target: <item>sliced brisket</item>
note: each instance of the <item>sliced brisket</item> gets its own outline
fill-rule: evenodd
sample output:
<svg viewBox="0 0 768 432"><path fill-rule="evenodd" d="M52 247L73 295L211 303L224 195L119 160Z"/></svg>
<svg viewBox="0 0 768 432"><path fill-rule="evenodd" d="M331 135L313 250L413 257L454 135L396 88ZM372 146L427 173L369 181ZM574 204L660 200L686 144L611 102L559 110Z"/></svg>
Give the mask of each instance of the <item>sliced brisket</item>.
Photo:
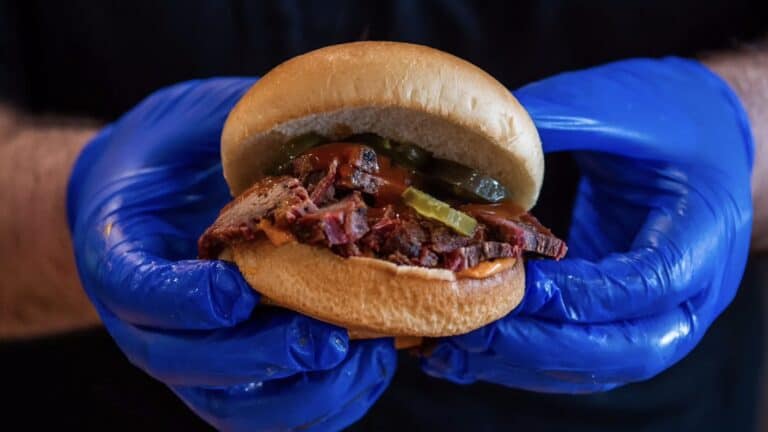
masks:
<svg viewBox="0 0 768 432"><path fill-rule="evenodd" d="M434 252L427 247L423 246L420 251L418 257L413 262L413 264L425 267L437 267L439 263L439 256Z"/></svg>
<svg viewBox="0 0 768 432"><path fill-rule="evenodd" d="M421 224L426 228L429 233L430 246L433 251L440 253L446 253L458 248L481 242L485 239L485 228L481 225L479 225L472 236L464 236L458 234L450 228L442 224L431 221L425 221Z"/></svg>
<svg viewBox="0 0 768 432"><path fill-rule="evenodd" d="M379 170L378 160L375 151L369 147L351 143L332 143L315 148L295 158L291 163L291 170L294 175L302 180L312 172L318 170L325 170L330 165L331 161L336 160L339 165L346 165L358 170L369 173L377 173Z"/></svg>
<svg viewBox="0 0 768 432"><path fill-rule="evenodd" d="M362 249L372 255L378 254L381 250L381 246L384 241L389 235L400 223L396 213L391 205L381 208L369 208L367 213L370 230L359 242Z"/></svg>
<svg viewBox="0 0 768 432"><path fill-rule="evenodd" d="M215 259L226 245L233 242L245 240L253 240L256 235L258 222L265 217L274 217L276 224L286 226L308 212L316 210L316 206L312 203L306 190L297 179L290 177L271 177L259 181L224 207L215 221L203 234L198 241L198 252L201 259Z"/></svg>
<svg viewBox="0 0 768 432"><path fill-rule="evenodd" d="M321 171L316 171L314 172L320 174L316 181L312 181L312 174L310 176L307 188L310 194L310 198L316 205L320 206L334 199L335 191L334 184L336 180L338 165L338 159L333 159L327 168L325 172Z"/></svg>
<svg viewBox="0 0 768 432"><path fill-rule="evenodd" d="M439 256L426 247L422 247L419 252L419 253L414 256L408 256L400 251L396 251L387 256L387 260L388 260L397 264L408 265L412 265L432 268L439 267Z"/></svg>
<svg viewBox="0 0 768 432"><path fill-rule="evenodd" d="M458 271L473 267L484 261L521 255L525 251L559 259L568 251L566 245L528 213L505 213L490 205L467 205L465 210L480 222L472 236L460 235L444 224L422 217L414 210L401 204L400 197L404 188L418 180L412 172L395 165L386 157L379 158L370 147L352 143L331 143L314 148L292 160L288 168L295 177L272 177L259 181L224 208L214 223L201 237L198 244L200 258L216 258L226 245L233 242L254 240L261 229L274 228L292 240L330 248L335 253L344 257L365 256L380 258L399 264L448 269ZM376 207L368 208L362 196Z"/></svg>
<svg viewBox="0 0 768 432"><path fill-rule="evenodd" d="M547 229L542 226L533 216L526 214L517 221L486 213L478 213L473 215L480 222L486 225L491 233L492 238L515 246L526 252L532 252L557 259L563 258L568 250L565 242L556 237Z"/></svg>
<svg viewBox="0 0 768 432"><path fill-rule="evenodd" d="M380 169L377 156L374 150L366 146L350 143L333 143L316 148L294 159L291 164L292 174L300 179L311 195L313 202L320 206L332 200L336 189L353 191L357 190L372 195L376 194L383 180L375 175Z"/></svg>
<svg viewBox="0 0 768 432"><path fill-rule="evenodd" d="M401 216L396 219L397 221L394 225L384 237L380 247L380 254L389 255L398 252L410 258L415 258L419 256L422 246L428 239L428 234L417 220L403 217Z"/></svg>
<svg viewBox="0 0 768 432"><path fill-rule="evenodd" d="M335 184L339 189L358 190L372 195L376 194L380 186L383 182L379 177L347 164L339 166L337 180Z"/></svg>
<svg viewBox="0 0 768 432"><path fill-rule="evenodd" d="M328 246L341 245L354 242L360 239L368 230L366 215L367 208L359 193L355 192L338 202L316 210L301 217L291 228L293 232L300 240L312 244L319 244Z"/></svg>
<svg viewBox="0 0 768 432"><path fill-rule="evenodd" d="M454 271L459 271L476 266L479 262L500 258L516 256L520 253L512 245L503 242L489 241L485 241L480 243L458 248L444 254L444 267Z"/></svg>

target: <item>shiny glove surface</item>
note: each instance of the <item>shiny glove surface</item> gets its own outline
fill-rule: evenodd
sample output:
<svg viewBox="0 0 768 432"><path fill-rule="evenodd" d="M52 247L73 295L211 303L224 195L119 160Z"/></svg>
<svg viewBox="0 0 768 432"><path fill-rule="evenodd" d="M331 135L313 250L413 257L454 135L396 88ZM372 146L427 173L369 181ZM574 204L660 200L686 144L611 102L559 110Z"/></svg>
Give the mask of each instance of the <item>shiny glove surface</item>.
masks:
<svg viewBox="0 0 768 432"><path fill-rule="evenodd" d="M578 72L562 74L522 88L514 94L530 113L539 131L546 152L572 151L579 165L581 177L568 240L569 254L564 260L528 260L526 267L526 293L522 304L507 317L469 334L441 340L431 355L422 361L426 373L464 384L480 380L533 391L565 393L594 392L653 377L687 355L735 295L746 263L752 215L750 185L753 144L746 116L738 100L726 84L697 62L675 58L660 60L628 60Z"/></svg>
<svg viewBox="0 0 768 432"><path fill-rule="evenodd" d="M255 80L251 79L214 79L179 84L154 93L115 123L103 129L84 149L74 167L68 190L68 215L81 282L111 335L132 363L169 386L191 409L218 429L233 430L291 429L338 430L360 418L386 387L396 367L396 356L390 340L349 343L346 331L288 311L258 307L259 295L250 289L235 267L221 261L196 261L196 240L230 198L221 170L219 151L221 128L230 109Z"/></svg>

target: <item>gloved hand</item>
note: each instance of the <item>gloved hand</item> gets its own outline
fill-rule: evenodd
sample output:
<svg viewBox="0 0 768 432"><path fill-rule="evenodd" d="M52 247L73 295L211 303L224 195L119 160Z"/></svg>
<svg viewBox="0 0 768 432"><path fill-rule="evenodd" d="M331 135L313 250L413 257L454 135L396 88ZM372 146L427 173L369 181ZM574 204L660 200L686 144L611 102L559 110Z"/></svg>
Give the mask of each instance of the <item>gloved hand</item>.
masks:
<svg viewBox="0 0 768 432"><path fill-rule="evenodd" d="M687 355L735 295L746 263L751 223L750 173L754 149L747 118L737 98L723 82L697 62L674 58L659 60L627 60L587 70L559 75L524 87L515 93L537 125L546 152L573 151L582 175L568 238L569 254L563 261L531 260L526 264L526 294L522 304L507 317L469 334L443 340L423 363L426 373L461 383L481 380L534 391L566 393L594 392L653 377Z"/></svg>
<svg viewBox="0 0 768 432"><path fill-rule="evenodd" d="M235 267L220 261L196 261L196 239L229 199L219 160L220 133L228 111L254 81L250 79L215 79L178 84L153 94L101 133L84 149L75 165L68 189L68 216L81 281L111 335L132 363L166 384L194 411L217 428L231 430L289 429L302 427L311 430L337 430L360 418L386 387L397 365L391 341L348 342L347 332L294 313L257 307L259 296L249 288Z"/></svg>

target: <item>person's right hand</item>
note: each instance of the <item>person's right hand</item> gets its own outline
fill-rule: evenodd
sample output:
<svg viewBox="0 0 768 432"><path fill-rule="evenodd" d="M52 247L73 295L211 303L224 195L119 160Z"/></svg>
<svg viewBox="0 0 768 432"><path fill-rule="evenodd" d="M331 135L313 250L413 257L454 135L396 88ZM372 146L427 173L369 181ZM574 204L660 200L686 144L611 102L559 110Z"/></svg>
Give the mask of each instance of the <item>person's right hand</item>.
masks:
<svg viewBox="0 0 768 432"><path fill-rule="evenodd" d="M656 376L688 355L735 296L747 261L752 217L750 178L754 147L746 114L737 98L721 79L695 61L676 58L625 60L585 70L565 73L525 86L514 93L536 123L545 152L572 151L581 172L568 241L569 253L564 260L534 259L526 261L526 293L522 304L506 317L471 333L442 340L424 362L424 370L432 375L463 384L479 380L540 392L575 393L603 391Z"/></svg>
<svg viewBox="0 0 768 432"><path fill-rule="evenodd" d="M229 199L219 160L219 138L224 121L231 107L253 83L254 79L216 79L182 83L154 93L92 140L83 151L74 168L68 190L68 216L80 278L108 331L132 363L169 386L191 409L220 430L275 430L279 429L338 430L360 418L387 387L397 364L391 339L350 343L346 331L289 311L257 307L258 295L247 285L236 268L221 261L196 261L196 239Z"/></svg>

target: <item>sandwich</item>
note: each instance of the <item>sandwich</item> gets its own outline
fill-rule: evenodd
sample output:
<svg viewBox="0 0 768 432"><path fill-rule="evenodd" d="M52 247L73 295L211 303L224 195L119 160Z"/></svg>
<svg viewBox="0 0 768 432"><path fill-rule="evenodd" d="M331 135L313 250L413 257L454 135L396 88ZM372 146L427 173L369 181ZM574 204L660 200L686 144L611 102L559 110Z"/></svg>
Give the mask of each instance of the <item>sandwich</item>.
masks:
<svg viewBox="0 0 768 432"><path fill-rule="evenodd" d="M478 67L449 54L421 45L389 42L357 42L326 47L289 59L266 74L249 89L229 114L222 131L221 156L224 176L234 198L198 240L199 258L228 260L236 265L250 286L270 305L286 308L347 329L351 339L395 337L397 347L414 346L424 338L463 334L505 316L519 304L525 291L524 259L561 259L568 247L528 212L537 201L544 173L544 159L538 133L527 112L504 86Z"/></svg>

